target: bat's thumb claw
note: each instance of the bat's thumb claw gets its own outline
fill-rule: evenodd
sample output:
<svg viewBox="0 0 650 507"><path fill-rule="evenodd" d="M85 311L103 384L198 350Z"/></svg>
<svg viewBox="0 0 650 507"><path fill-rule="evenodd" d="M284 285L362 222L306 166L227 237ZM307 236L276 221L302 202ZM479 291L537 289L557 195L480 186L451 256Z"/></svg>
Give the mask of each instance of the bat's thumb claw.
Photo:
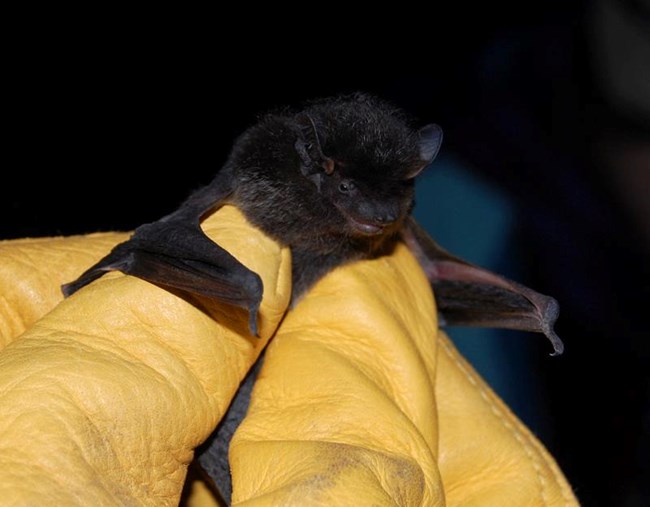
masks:
<svg viewBox="0 0 650 507"><path fill-rule="evenodd" d="M550 341L554 350L550 355L553 356L558 356L562 354L564 350L564 344L554 330L554 325L559 315L559 305L556 300L550 297L545 297L540 322L541 330Z"/></svg>
<svg viewBox="0 0 650 507"><path fill-rule="evenodd" d="M257 306L249 308L249 328L251 335L256 336L254 337L260 338L259 333L257 319L258 321L258 307Z"/></svg>
<svg viewBox="0 0 650 507"><path fill-rule="evenodd" d="M554 356L558 356L562 354L564 350L564 345L562 341L556 333L551 331L546 334L552 344L554 351L549 355Z"/></svg>
<svg viewBox="0 0 650 507"><path fill-rule="evenodd" d="M77 279L75 281L71 282L61 285L61 291L66 298L70 296L76 292L96 279L103 275L106 270L93 267L84 273Z"/></svg>

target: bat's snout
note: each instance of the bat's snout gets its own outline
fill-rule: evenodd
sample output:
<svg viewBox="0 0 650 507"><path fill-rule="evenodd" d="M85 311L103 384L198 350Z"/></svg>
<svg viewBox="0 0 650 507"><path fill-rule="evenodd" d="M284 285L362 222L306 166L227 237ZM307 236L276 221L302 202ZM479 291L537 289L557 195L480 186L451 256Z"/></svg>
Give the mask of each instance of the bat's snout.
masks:
<svg viewBox="0 0 650 507"><path fill-rule="evenodd" d="M397 217L389 214L382 215L376 215L371 219L348 216L348 221L354 231L362 235L370 236L383 234L385 230L391 226L397 221Z"/></svg>

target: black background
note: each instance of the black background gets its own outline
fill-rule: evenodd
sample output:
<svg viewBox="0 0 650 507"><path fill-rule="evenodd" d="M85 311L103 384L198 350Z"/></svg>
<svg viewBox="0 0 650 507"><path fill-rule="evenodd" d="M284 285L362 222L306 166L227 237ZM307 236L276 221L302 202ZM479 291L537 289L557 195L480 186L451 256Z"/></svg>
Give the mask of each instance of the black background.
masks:
<svg viewBox="0 0 650 507"><path fill-rule="evenodd" d="M123 39L122 34L104 29L102 37L92 37L92 27L75 37L61 32L40 39L16 59L5 80L11 91L4 96L6 145L0 205L0 239L131 229L173 210L191 191L208 182L225 159L234 138L266 110L320 96L363 90L388 98L423 122L435 121L445 128L444 152L458 155L482 178L504 189L517 205L518 244L529 261L523 282L558 298L563 308L557 330L567 343L567 354L549 362L547 343L539 344L539 362L529 365L542 377L545 414L553 429L543 439L585 505L640 505L648 475L648 350L644 312L647 306L646 250L639 230L619 195L611 191L611 176L594 149L613 137L648 140L646 119L616 109L604 91L588 38L588 10L583 3L551 2L542 7L512 8L508 19L498 16L469 29L463 10L439 12L435 26L411 44L421 52L420 57L386 43L378 34L362 43L348 41L349 51L327 47L328 40L345 46L343 25L300 35L295 45L252 55L240 43L165 37L162 29L153 37ZM351 63L371 77L354 77L344 68ZM490 15L486 5L474 16ZM427 69L426 77L411 70ZM267 32L262 47L274 34ZM392 77L397 69L406 75Z"/></svg>

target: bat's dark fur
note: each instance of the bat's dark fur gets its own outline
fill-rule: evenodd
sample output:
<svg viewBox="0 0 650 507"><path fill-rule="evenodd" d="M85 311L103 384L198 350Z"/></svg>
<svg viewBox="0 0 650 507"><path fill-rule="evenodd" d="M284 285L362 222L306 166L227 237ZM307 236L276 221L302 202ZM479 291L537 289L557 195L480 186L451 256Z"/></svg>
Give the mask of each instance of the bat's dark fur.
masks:
<svg viewBox="0 0 650 507"><path fill-rule="evenodd" d="M292 250L292 303L296 302L316 281L337 266L350 261L377 256L389 251L399 239L404 241L415 254L432 283L442 321L447 324L504 327L542 332L552 341L556 353L562 353L562 343L552 330L558 312L556 301L459 259L440 248L411 218L415 178L435 157L442 141L442 130L434 124L415 130L401 112L385 102L363 94L320 100L295 113L268 114L238 138L226 163L209 185L191 195L176 211L158 221L138 228L130 240L121 244L78 279L62 288L67 296L106 272L115 269L158 283L248 308L250 330L256 335L256 318L263 291L261 279L202 233L199 226L201 218L216 207L229 203L236 205L251 223ZM227 459L224 451L249 402L243 389L232 411L214 435L211 445L198 460L208 469L215 471L214 482L227 500L230 492ZM255 379L248 377L247 390Z"/></svg>
<svg viewBox="0 0 650 507"><path fill-rule="evenodd" d="M236 190L230 199L245 215L249 221L280 242L291 247L293 263L293 294L296 299L317 280L339 264L375 254L385 243L397 237L403 221L412 209L415 176L432 159L422 160L421 139L417 131L412 130L398 111L387 104L363 95L317 103L295 115L269 115L247 131L237 142L227 165L232 166ZM324 164L331 164L333 171L328 175L324 173ZM426 137L425 143L436 142Z"/></svg>

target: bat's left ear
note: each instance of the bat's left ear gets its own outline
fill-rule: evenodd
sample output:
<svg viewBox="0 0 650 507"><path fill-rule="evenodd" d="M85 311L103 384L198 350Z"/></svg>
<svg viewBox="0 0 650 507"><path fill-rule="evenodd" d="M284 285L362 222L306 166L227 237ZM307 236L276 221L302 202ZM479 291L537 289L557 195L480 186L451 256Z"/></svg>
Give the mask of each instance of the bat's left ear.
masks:
<svg viewBox="0 0 650 507"><path fill-rule="evenodd" d="M302 113L296 117L296 121L301 131L301 135L295 144L295 148L302 161L301 172L306 176L310 176L320 173L323 168L327 174L332 174L334 167L334 162L323 154L320 140L314 119L307 114Z"/></svg>
<svg viewBox="0 0 650 507"><path fill-rule="evenodd" d="M419 138L420 159L425 163L425 166L432 162L436 156L442 143L443 135L442 129L437 124L428 124L420 129L418 132Z"/></svg>
<svg viewBox="0 0 650 507"><path fill-rule="evenodd" d="M417 176L433 161L437 154L442 143L443 135L442 129L437 124L428 124L420 129L418 132L418 139L419 157L422 163L417 166L417 169L408 174L407 179L411 179Z"/></svg>

